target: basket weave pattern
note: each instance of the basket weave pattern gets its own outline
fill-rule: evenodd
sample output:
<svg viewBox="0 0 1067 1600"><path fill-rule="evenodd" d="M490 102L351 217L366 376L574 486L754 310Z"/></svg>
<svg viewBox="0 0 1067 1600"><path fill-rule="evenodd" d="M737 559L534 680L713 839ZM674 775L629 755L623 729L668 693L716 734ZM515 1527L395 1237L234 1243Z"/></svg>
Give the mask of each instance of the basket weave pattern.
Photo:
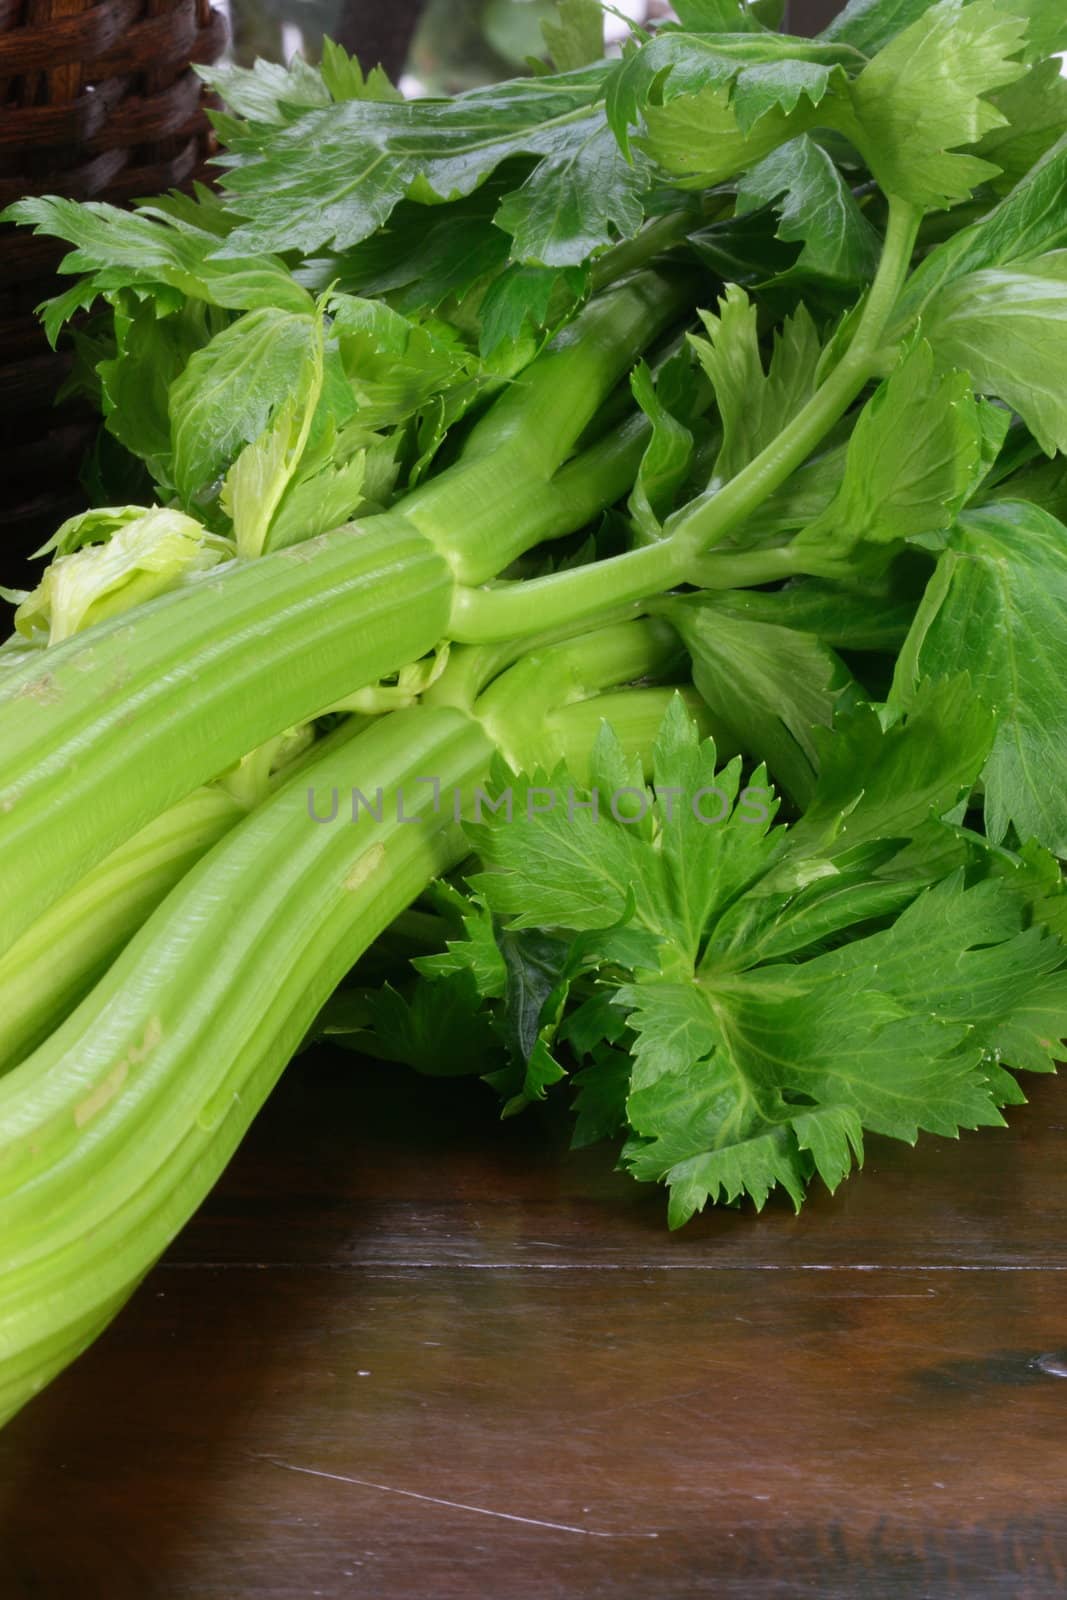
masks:
<svg viewBox="0 0 1067 1600"><path fill-rule="evenodd" d="M226 22L209 0L0 0L0 208L23 195L46 194L121 202L189 183L214 149L201 84L191 65L217 60L226 43ZM3 498L0 512L7 548L33 537L83 502L76 482L82 450L94 431L92 420L75 406L55 409L52 402L69 366L69 354L49 352L32 309L55 290L54 269L65 250L54 241L4 227L0 232L0 467Z"/></svg>

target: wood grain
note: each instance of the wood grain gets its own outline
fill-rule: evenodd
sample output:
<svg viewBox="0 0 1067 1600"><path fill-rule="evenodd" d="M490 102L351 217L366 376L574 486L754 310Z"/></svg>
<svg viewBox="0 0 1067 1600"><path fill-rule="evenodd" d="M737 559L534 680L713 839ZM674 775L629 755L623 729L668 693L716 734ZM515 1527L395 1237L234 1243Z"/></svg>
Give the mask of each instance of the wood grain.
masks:
<svg viewBox="0 0 1067 1600"><path fill-rule="evenodd" d="M719 1600L944 1600L1049 1600L1066 1592L1067 1515L1061 1485L1067 1454L1067 1257L1062 1244L1067 1170L1067 1083L1042 1079L1008 1131L899 1149L881 1144L835 1202L818 1196L799 1218L773 1204L764 1216L716 1213L673 1238L662 1227L662 1197L637 1191L599 1151L571 1157L551 1116L499 1127L476 1087L430 1083L344 1059L309 1056L293 1067L221 1188L98 1346L0 1435L0 1595L5 1600L300 1600L317 1595L379 1600L681 1600L707 1595Z"/></svg>

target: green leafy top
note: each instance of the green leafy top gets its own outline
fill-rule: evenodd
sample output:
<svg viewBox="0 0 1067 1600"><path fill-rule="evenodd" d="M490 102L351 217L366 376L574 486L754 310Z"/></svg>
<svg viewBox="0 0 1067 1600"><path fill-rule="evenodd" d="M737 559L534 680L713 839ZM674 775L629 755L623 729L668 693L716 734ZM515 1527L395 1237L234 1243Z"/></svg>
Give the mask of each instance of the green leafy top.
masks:
<svg viewBox="0 0 1067 1600"><path fill-rule="evenodd" d="M224 178L236 212L249 216L220 247L229 256L263 250L265 240L284 238L287 247L312 251L332 241L342 250L374 233L407 194L426 200L453 200L469 194L504 162L518 155L542 159L543 177L531 176L522 202L513 202L512 214L564 203L577 180L605 179L596 107L606 69L598 66L562 75L515 80L444 101L391 102L351 100L305 114L295 124L272 130L251 123L231 136L231 149L241 160ZM621 160L614 179L621 185L635 185L636 177Z"/></svg>
<svg viewBox="0 0 1067 1600"><path fill-rule="evenodd" d="M718 183L757 163L783 142L816 128L837 130L851 140L884 190L925 210L957 204L1000 169L976 155L958 153L961 147L975 145L1007 120L988 98L1024 75L1030 18L1012 12L998 0L939 0L933 5L907 3L858 7L814 43L777 36L688 35L667 31L630 57L608 87L608 116L625 148L631 127L644 121L639 147L684 181Z"/></svg>
<svg viewBox="0 0 1067 1600"><path fill-rule="evenodd" d="M157 204L132 213L103 202L80 203L56 197L22 199L7 209L6 218L33 226L36 232L67 240L73 247L61 264L63 274L83 274L78 283L44 307L43 323L52 344L69 316L101 296L128 289L153 298L162 310L176 310L186 298L233 310L273 307L299 314L311 310L311 298L277 256L233 253L223 262L213 257L231 224L216 202L203 193L199 207L184 206L173 212ZM222 230L215 227L222 214Z"/></svg>
<svg viewBox="0 0 1067 1600"><path fill-rule="evenodd" d="M1023 844L1034 837L1061 856L1067 856L1067 700L1063 680L1062 620L1067 599L1067 527L1046 512L1026 503L1006 501L966 513L953 531L926 592L897 665L895 701L910 705L920 681L952 677L966 666L973 674L976 691L998 710L998 731L983 777L986 828L993 841L1005 840L1011 827Z"/></svg>
<svg viewBox="0 0 1067 1600"><path fill-rule="evenodd" d="M855 140L884 189L927 209L959 203L993 172L990 164L974 156L954 153L962 146L974 144L1005 120L985 97L1021 76L1025 67L1017 58L1024 48L1028 31L1025 19L1004 14L997 0L940 0L878 53L850 87L851 111L839 123Z"/></svg>
<svg viewBox="0 0 1067 1600"><path fill-rule="evenodd" d="M330 39L323 40L321 64L316 69L297 54L287 66L258 58L250 70L229 62L197 67L198 74L223 100L231 113L259 124L285 124L305 111L348 100L399 101L403 97L378 65L365 74L356 59ZM224 115L217 119L223 132L232 125Z"/></svg>
<svg viewBox="0 0 1067 1600"><path fill-rule="evenodd" d="M821 344L814 322L803 305L776 333L766 372L758 338L757 307L742 289L729 285L720 303L718 314L700 313L708 338L691 337L690 342L714 390L723 427L723 438L711 485L728 481L750 463L784 429L815 392Z"/></svg>
<svg viewBox="0 0 1067 1600"><path fill-rule="evenodd" d="M579 1056L576 1142L626 1132L624 1161L636 1178L666 1182L674 1227L711 1201L750 1196L759 1207L779 1184L798 1206L813 1173L834 1188L862 1156L865 1131L911 1140L922 1130L944 1134L1003 1121L999 1107L1020 1097L1006 1066L1048 1071L1067 1026L1066 952L1050 931L1030 922L1026 863L972 858L952 829L937 822L975 778L989 746L990 720L965 683L925 692L913 716L885 730L871 712L845 721L804 823L795 828L773 822L777 803L761 771L746 784L737 760L723 769L676 700L656 739L649 790L605 726L594 750L592 791L575 783L565 769L524 779L497 773L512 801L468 829L484 868L448 953L416 964L434 982L464 980L473 1016L493 1015L497 1040L509 1040L513 1064L490 1075L512 1110L564 1077L565 1046Z"/></svg>

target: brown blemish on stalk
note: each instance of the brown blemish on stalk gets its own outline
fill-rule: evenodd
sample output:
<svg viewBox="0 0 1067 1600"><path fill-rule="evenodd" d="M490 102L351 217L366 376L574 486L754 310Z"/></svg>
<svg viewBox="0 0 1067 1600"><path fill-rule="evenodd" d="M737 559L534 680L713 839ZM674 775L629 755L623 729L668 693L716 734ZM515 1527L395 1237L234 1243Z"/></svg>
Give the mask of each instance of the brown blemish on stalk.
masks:
<svg viewBox="0 0 1067 1600"><path fill-rule="evenodd" d="M120 1059L85 1099L74 1107L74 1123L79 1128L83 1127L114 1099L126 1081L130 1067L143 1061L161 1040L163 1033L161 1020L157 1015L148 1020L141 1045L131 1045L125 1056Z"/></svg>
<svg viewBox="0 0 1067 1600"><path fill-rule="evenodd" d="M344 879L344 888L353 892L359 890L380 866L385 858L384 844L378 843L362 854L349 870Z"/></svg>
<svg viewBox="0 0 1067 1600"><path fill-rule="evenodd" d="M15 698L30 698L42 704L49 704L54 703L61 698L61 691L52 673L48 672L22 685L16 692Z"/></svg>
<svg viewBox="0 0 1067 1600"><path fill-rule="evenodd" d="M108 680L108 691L116 692L124 688L130 680L132 675L128 660L122 660L116 664Z"/></svg>
<svg viewBox="0 0 1067 1600"><path fill-rule="evenodd" d="M319 535L315 539L290 546L280 553L288 560L300 563L307 563L313 561L318 553L325 547L326 540L324 535Z"/></svg>

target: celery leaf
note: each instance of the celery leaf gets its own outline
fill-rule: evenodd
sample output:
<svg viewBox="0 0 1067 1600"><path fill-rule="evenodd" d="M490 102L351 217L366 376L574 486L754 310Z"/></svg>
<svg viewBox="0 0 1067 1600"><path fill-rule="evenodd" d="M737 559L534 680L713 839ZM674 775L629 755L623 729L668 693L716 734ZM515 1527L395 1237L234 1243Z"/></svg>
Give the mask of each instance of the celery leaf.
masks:
<svg viewBox="0 0 1067 1600"><path fill-rule="evenodd" d="M511 156L568 158L574 125L584 120L600 95L605 68L592 68L562 76L516 80L475 90L450 100L390 101L348 100L306 113L289 126L264 130L253 127L234 133L230 144L240 160L224 177L231 208L245 219L220 246L220 255L231 256L268 249L318 250L332 241L340 251L368 237L386 221L403 197L449 201L469 194Z"/></svg>
<svg viewBox="0 0 1067 1600"><path fill-rule="evenodd" d="M977 271L956 279L931 300L925 323L926 334L944 366L965 366L979 392L996 396L1018 412L1048 455L1067 450L1067 392L1062 381L1067 357L1067 248L1003 266Z"/></svg>
<svg viewBox="0 0 1067 1600"><path fill-rule="evenodd" d="M1005 120L985 97L1017 79L1026 69L1017 58L1026 41L1026 21L1002 14L995 0L940 0L890 41L849 86L852 115L857 119L852 134L883 189L924 209L952 205L967 199L974 188L997 173L994 165L974 155L957 153L960 147L975 144Z"/></svg>
<svg viewBox="0 0 1067 1600"><path fill-rule="evenodd" d="M759 341L757 304L738 286L729 285L719 303L718 313L700 312L708 339L690 335L690 342L713 387L723 427L723 442L716 461L713 484L727 482L757 457L792 420L814 393L821 343L813 321L803 305L777 329L771 355L765 369Z"/></svg>
<svg viewBox="0 0 1067 1600"><path fill-rule="evenodd" d="M899 704L911 704L921 679L946 679L966 668L971 674L975 692L998 709L998 732L983 775L986 828L993 841L1003 841L1011 825L1024 842L1032 837L1061 857L1067 857L1067 696L1064 692L1063 663L1067 654L1067 528L1044 511L1024 503L1007 501L964 514L945 549L899 660L894 694Z"/></svg>

